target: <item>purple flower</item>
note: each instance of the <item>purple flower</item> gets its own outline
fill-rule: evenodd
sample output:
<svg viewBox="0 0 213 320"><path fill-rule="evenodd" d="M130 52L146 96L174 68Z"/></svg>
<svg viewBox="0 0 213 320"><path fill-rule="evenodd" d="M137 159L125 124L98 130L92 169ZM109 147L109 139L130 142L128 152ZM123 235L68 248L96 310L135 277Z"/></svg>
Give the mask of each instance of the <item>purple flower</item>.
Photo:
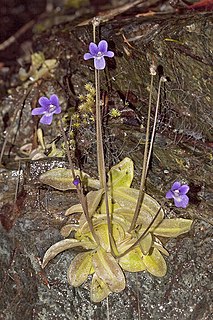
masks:
<svg viewBox="0 0 213 320"><path fill-rule="evenodd" d="M79 176L76 176L74 180L73 179L73 183L76 187L80 184L80 180Z"/></svg>
<svg viewBox="0 0 213 320"><path fill-rule="evenodd" d="M61 112L61 108L59 104L59 100L57 96L57 95L54 94L50 96L50 99L49 99L45 97L41 97L39 100L39 104L41 105L41 107L33 109L32 111L32 115L43 115L40 120L41 123L44 124L50 125L52 122L53 118L53 114L58 114Z"/></svg>
<svg viewBox="0 0 213 320"><path fill-rule="evenodd" d="M189 186L185 184L183 185L182 186L180 182L174 182L174 183L171 188L166 194L166 198L169 199L174 199L174 203L176 207L186 208L188 204L189 200L188 196L186 194L189 190Z"/></svg>
<svg viewBox="0 0 213 320"><path fill-rule="evenodd" d="M93 58L94 60L94 65L95 69L99 70L103 70L105 68L106 64L104 56L112 58L114 56L114 52L110 51L108 51L108 45L107 41L103 40L101 40L98 45L98 47L95 43L91 42L89 46L89 49L90 53L88 53L84 54L84 60L87 60Z"/></svg>

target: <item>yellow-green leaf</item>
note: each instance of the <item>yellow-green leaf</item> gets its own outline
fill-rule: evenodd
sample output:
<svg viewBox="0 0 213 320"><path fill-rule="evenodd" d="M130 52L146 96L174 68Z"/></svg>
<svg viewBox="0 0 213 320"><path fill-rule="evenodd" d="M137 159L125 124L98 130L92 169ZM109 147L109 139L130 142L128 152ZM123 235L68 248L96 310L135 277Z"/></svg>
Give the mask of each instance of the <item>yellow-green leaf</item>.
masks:
<svg viewBox="0 0 213 320"><path fill-rule="evenodd" d="M125 208L129 208L133 209L135 207L139 193L139 190L132 188L119 187L119 188L114 189L112 194L113 200L117 202L120 206Z"/></svg>
<svg viewBox="0 0 213 320"><path fill-rule="evenodd" d="M91 231L90 230L90 229L86 218L84 214L82 214L79 220L79 224L78 233L81 234L85 234Z"/></svg>
<svg viewBox="0 0 213 320"><path fill-rule="evenodd" d="M146 267L144 263L143 264L142 253L139 247L136 247L124 256L119 259L119 264L122 268L124 270L131 272L137 272L141 271L146 270Z"/></svg>
<svg viewBox="0 0 213 320"><path fill-rule="evenodd" d="M138 197L139 193L139 190L131 188L117 188L113 193L113 198L122 208L114 210L116 215L121 215L126 218L128 222L131 222ZM156 200L147 194L145 194L138 219L136 224L141 224L141 230L140 235L152 221L156 214L160 210L160 211L152 226L149 231L152 231L162 220L164 216L164 213L159 204ZM122 211L123 208L123 213Z"/></svg>
<svg viewBox="0 0 213 320"><path fill-rule="evenodd" d="M98 277L96 273L94 273L92 280L91 286L90 297L91 301L98 303L99 302L105 299L111 292L111 291L107 285L102 279Z"/></svg>
<svg viewBox="0 0 213 320"><path fill-rule="evenodd" d="M112 202L112 198L109 194L108 197L108 203L109 213L112 213L117 209L121 207L117 204L119 203L114 203ZM100 209L101 214L106 214L106 204L105 197L104 197L101 204Z"/></svg>
<svg viewBox="0 0 213 320"><path fill-rule="evenodd" d="M88 208L89 214L91 217L93 214L97 209L101 201L103 193L104 193L104 189L100 189L96 191L90 191L86 196Z"/></svg>
<svg viewBox="0 0 213 320"><path fill-rule="evenodd" d="M163 247L161 243L155 242L153 243L153 247L157 249L162 253L167 256L169 256L169 252Z"/></svg>
<svg viewBox="0 0 213 320"><path fill-rule="evenodd" d="M76 213L83 213L83 209L81 204L76 204L72 206L66 210L65 215L66 216Z"/></svg>
<svg viewBox="0 0 213 320"><path fill-rule="evenodd" d="M72 173L70 169L62 168L56 168L43 173L39 178L39 180L43 183L62 191L76 189L76 188L73 183L73 179ZM100 185L99 181L91 178L85 173L78 170L75 170L75 175L82 177L83 183L88 186L94 188L99 189Z"/></svg>
<svg viewBox="0 0 213 320"><path fill-rule="evenodd" d="M193 221L188 219L179 218L175 218L173 219L165 219L154 229L153 233L156 235L166 237L176 237L180 235L189 231L191 227Z"/></svg>
<svg viewBox="0 0 213 320"><path fill-rule="evenodd" d="M68 237L72 231L76 231L78 227L79 226L77 226L74 224L68 224L64 225L61 229L60 232L63 237Z"/></svg>
<svg viewBox="0 0 213 320"><path fill-rule="evenodd" d="M122 270L118 264L115 259L111 254L106 252L101 246L93 256L93 265L96 273L100 279L106 283L112 292L119 292L125 289L125 279L124 274Z"/></svg>
<svg viewBox="0 0 213 320"><path fill-rule="evenodd" d="M144 255L148 254L149 252L153 242L151 233L148 233L140 242L140 247Z"/></svg>
<svg viewBox="0 0 213 320"><path fill-rule="evenodd" d="M111 168L108 174L109 180L108 185L114 190L115 188L122 187L130 187L134 174L134 170L133 161L129 158L126 157L119 163Z"/></svg>
<svg viewBox="0 0 213 320"><path fill-rule="evenodd" d="M132 239L132 235L127 233L126 232L124 240L118 245L118 249L119 253L120 254L127 250L128 249L135 243L135 239Z"/></svg>
<svg viewBox="0 0 213 320"><path fill-rule="evenodd" d="M51 70L55 68L57 65L57 60L55 59L47 59L42 65L42 67L34 73L32 74L31 79L31 80L36 81L43 77L47 74L49 74Z"/></svg>
<svg viewBox="0 0 213 320"><path fill-rule="evenodd" d="M143 261L146 267L147 271L153 275L158 277L162 277L166 274L167 270L167 266L165 261L163 257L159 251L155 248L153 248L152 252L149 254L145 256L143 256Z"/></svg>
<svg viewBox="0 0 213 320"><path fill-rule="evenodd" d="M85 282L88 276L91 272L92 266L92 254L94 253L88 252L84 253L79 253L72 261L69 268L68 269L67 275L68 279L68 282L75 287L81 286L80 285L84 282Z"/></svg>
<svg viewBox="0 0 213 320"><path fill-rule="evenodd" d="M106 223L107 222L103 223L102 223L96 226L95 227L95 232L97 236L98 236L100 241L100 245L107 251L110 251L109 235L108 231L108 227ZM115 241L115 243L117 243L121 242L124 238L125 235L124 232L123 228L118 224L112 224L112 229L113 237Z"/></svg>
<svg viewBox="0 0 213 320"><path fill-rule="evenodd" d="M44 77L50 73L57 65L57 60L55 59L46 59L45 61L45 57L43 53L41 52L36 52L31 55L31 64L30 68L28 72L22 68L19 71L19 76L21 81L24 81L28 79L29 77L30 81L30 82L34 82Z"/></svg>
<svg viewBox="0 0 213 320"><path fill-rule="evenodd" d="M75 238L79 241L88 242L92 244L90 245L94 247L93 248L97 247L97 244L96 244L91 232L89 230L89 226L88 228L88 232L86 229L85 232L81 232L83 231L79 229L75 234ZM88 227L88 224L87 225Z"/></svg>
<svg viewBox="0 0 213 320"><path fill-rule="evenodd" d="M45 57L43 52L36 52L31 55L31 60L32 66L34 69L35 70L39 69L44 62L45 61Z"/></svg>
<svg viewBox="0 0 213 320"><path fill-rule="evenodd" d="M43 268L47 265L50 260L60 253L68 249L76 247L83 247L87 249L91 249L94 248L94 244L93 244L88 241L89 242L84 241L80 241L75 239L65 239L56 243L49 248L46 252L43 258L42 267Z"/></svg>
<svg viewBox="0 0 213 320"><path fill-rule="evenodd" d="M133 218L134 212L134 210L129 208L119 207L118 209L117 207L113 213L113 218L119 218L125 221L126 226L126 230L128 230L130 225ZM138 224L141 224L142 222L139 215L138 221L137 219Z"/></svg>
<svg viewBox="0 0 213 320"><path fill-rule="evenodd" d="M104 191L103 189L100 189L96 191L90 191L86 196L89 215L92 216L94 212L95 212L99 205ZM83 209L81 204L77 204L70 207L70 208L66 210L65 215L67 216L77 212L82 213L83 213Z"/></svg>

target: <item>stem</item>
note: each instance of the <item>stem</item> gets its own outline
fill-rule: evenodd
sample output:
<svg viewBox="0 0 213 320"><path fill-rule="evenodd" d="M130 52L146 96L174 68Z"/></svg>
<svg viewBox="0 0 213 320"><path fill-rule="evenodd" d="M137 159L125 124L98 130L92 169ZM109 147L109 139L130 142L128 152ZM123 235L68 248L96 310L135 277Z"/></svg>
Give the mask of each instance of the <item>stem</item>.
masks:
<svg viewBox="0 0 213 320"><path fill-rule="evenodd" d="M104 152L103 147L102 128L101 118L100 101L100 75L99 70L96 70L95 68L95 79L96 99L96 128L97 148L97 155L98 171L100 183L100 187L103 188L104 188L104 184L106 179L105 174L105 169Z"/></svg>
<svg viewBox="0 0 213 320"><path fill-rule="evenodd" d="M100 103L100 75L99 70L95 70L95 77L96 99L96 128L97 150L97 159L98 169L100 184L100 188L104 189L106 208L107 222L109 238L110 247L112 255L114 255L114 251L116 247L113 237L112 232L111 214L109 212L109 201L107 185L106 178L106 169L104 155L103 143L102 126L101 114Z"/></svg>
<svg viewBox="0 0 213 320"><path fill-rule="evenodd" d="M151 113L152 89L153 91L153 79L154 79L153 75L151 75L150 92L149 96L148 113L147 121L146 136L144 154L143 163L141 179L140 189L135 211L131 225L129 231L130 233L134 228L140 211L144 196L145 192L144 187L145 187L145 183L147 170L146 170L148 162L147 161L148 150L149 140L150 123Z"/></svg>
<svg viewBox="0 0 213 320"><path fill-rule="evenodd" d="M161 205L154 217L150 224L147 227L141 235L132 246L127 249L127 250L120 254L121 255L116 256L116 258L120 258L127 254L137 246L140 242L147 234L150 228L151 228L158 216L162 207L162 205Z"/></svg>
<svg viewBox="0 0 213 320"><path fill-rule="evenodd" d="M95 233L91 218L89 215L86 198L83 193L83 189L81 185L81 184L76 186L78 197L83 209L83 212L88 223L89 228L92 235L97 244L99 245L99 239ZM75 178L75 172L73 162L71 158L69 147L69 146L66 135L63 128L61 114L60 117L59 122L60 126L60 130L62 134L63 138L65 144L66 152L68 159L69 164L72 174L74 180Z"/></svg>
<svg viewBox="0 0 213 320"><path fill-rule="evenodd" d="M98 172L100 184L100 188L103 188L105 197L106 209L107 221L109 240L111 253L115 256L115 251L117 251L115 242L113 237L112 230L111 215L109 211L109 201L107 184L106 179L106 170L104 154L103 142L102 125L102 121L100 103L100 74L99 70L95 69L95 79L96 101L96 129L97 151L97 158ZM98 24L99 24L99 20L98 20L94 18L93 21L93 40L95 44L96 33L95 29Z"/></svg>
<svg viewBox="0 0 213 320"><path fill-rule="evenodd" d="M147 175L148 169L150 160L153 147L154 140L156 128L158 112L159 108L160 100L161 87L161 83L166 81L165 78L166 77L161 77L159 81L158 91L157 98L156 108L155 112L154 123L151 137L150 144L149 152L147 160L146 173L146 177Z"/></svg>
<svg viewBox="0 0 213 320"><path fill-rule="evenodd" d="M154 121L151 138L150 143L149 151L148 153L149 137L150 120L151 110L151 100L152 96L153 80L153 75L151 75L151 82L150 89L149 102L148 115L147 124L146 137L144 155L142 172L140 189L135 211L132 222L129 231L130 233L135 227L136 222L141 208L145 193L145 183L147 175L149 165L152 151L153 147L155 134L156 130L157 119L160 101L161 83L166 81L165 77L161 77L159 81L157 98L155 114Z"/></svg>

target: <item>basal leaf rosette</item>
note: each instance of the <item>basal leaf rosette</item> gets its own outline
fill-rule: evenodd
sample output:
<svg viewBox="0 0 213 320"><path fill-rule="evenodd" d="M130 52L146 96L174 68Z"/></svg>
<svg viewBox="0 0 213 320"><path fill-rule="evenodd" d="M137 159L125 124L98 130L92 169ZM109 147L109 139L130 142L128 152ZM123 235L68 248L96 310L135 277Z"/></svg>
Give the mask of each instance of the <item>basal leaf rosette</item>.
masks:
<svg viewBox="0 0 213 320"><path fill-rule="evenodd" d="M134 172L133 169L133 163L131 159L126 158L111 169L108 174L108 202L111 219L112 235L116 248L116 253L114 257L112 254L109 239L105 198L103 189L98 189L98 183L92 183L98 190L88 192L86 196L89 217L91 218L94 231L99 240L98 244L93 237L83 211L81 204L73 205L66 211L66 215L69 216L75 213L81 213L78 225L74 224L68 222L61 230L62 237L69 237L72 231L73 239L65 239L60 241L49 248L45 254L42 266L45 267L50 260L63 251L77 247L82 248L82 252L78 254L72 261L68 270L68 282L75 287L82 285L89 277L92 277L91 286L91 300L95 302L99 302L108 296L111 292L119 292L125 289L125 280L124 271L135 272L146 271L155 276L162 277L167 273L167 266L163 255L169 255L167 251L162 244L159 237L176 237L189 231L191 227L192 221L187 219L165 219L164 212L159 203L152 197L145 193L134 231L129 232L130 227L134 214L139 192L140 191L131 187ZM55 184L54 174L50 173L50 185L58 188L59 183L62 191L65 186L69 188L73 179L70 175L70 171L61 171L63 177L62 184L59 181ZM87 181L91 183L90 177Z"/></svg>

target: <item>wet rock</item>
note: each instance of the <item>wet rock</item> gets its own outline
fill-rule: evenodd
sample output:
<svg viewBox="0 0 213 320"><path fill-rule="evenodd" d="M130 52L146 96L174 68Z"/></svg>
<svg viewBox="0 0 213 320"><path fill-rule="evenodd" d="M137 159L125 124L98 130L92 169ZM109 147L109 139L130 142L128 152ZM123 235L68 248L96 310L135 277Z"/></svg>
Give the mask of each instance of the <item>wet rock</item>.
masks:
<svg viewBox="0 0 213 320"><path fill-rule="evenodd" d="M211 319L212 309L210 291L210 261L212 228L208 222L211 218L213 203L212 158L212 134L213 120L211 110L211 87L210 80L211 64L210 55L212 48L210 13L143 16L137 10L130 16L118 16L100 25L100 38L108 39L110 48L115 51L115 58L108 62L108 69L102 73L103 96L107 93L109 103L106 107L106 112L117 105L121 112L120 118L105 123L105 143L108 167L126 156L130 156L134 160L136 173L134 187L139 185L141 160L143 156L147 106L150 79L149 70L150 64L154 61L158 67L158 75L155 80L152 116L153 117L159 75L163 73L168 79L162 91L158 128L147 185L147 192L162 202L173 181L179 179L186 181L190 186L190 204L187 210L174 209L169 203L164 205L167 217L190 217L196 219L190 233L169 241L165 246L171 255L167 258L168 272L164 278L156 278L144 272L136 274L126 273L127 287L121 294L110 295L109 299L97 304L91 303L89 295L89 280L79 288L73 288L67 284L66 270L76 253L73 249L58 255L43 271L40 266L40 262L47 248L62 238L59 231L67 220L64 214L66 209L77 202L76 194L72 192L60 192L39 183L38 178L41 173L56 166L67 166L65 160L48 158L40 161L30 162L22 161L21 170L8 163L8 158L4 157L5 167L0 173L1 206L14 203L17 179L27 194L22 209L13 226L8 232L2 226L0 232L0 266L1 286L0 319L8 320L49 319L53 320L84 319L100 319L104 318L128 320L132 319L201 320ZM5 114L13 115L14 107L24 111L21 118L17 117L11 129L6 151L15 146L12 155L16 154L23 143L31 141L37 124L31 117L30 110L41 94L57 93L61 99L64 113L78 106L78 95L84 91L85 81L93 81L92 63L83 61L83 56L92 38L92 28L82 16L79 22L74 18L72 22L54 25L40 34L35 35L34 44L35 51L42 50L47 58L57 58L58 66L52 75L34 84L27 94L23 84L11 91L11 95L3 101L0 122L5 130ZM97 177L94 153L94 124L78 131L78 146L81 153L80 162L84 170ZM60 134L55 127L45 128L45 138L50 141Z"/></svg>

